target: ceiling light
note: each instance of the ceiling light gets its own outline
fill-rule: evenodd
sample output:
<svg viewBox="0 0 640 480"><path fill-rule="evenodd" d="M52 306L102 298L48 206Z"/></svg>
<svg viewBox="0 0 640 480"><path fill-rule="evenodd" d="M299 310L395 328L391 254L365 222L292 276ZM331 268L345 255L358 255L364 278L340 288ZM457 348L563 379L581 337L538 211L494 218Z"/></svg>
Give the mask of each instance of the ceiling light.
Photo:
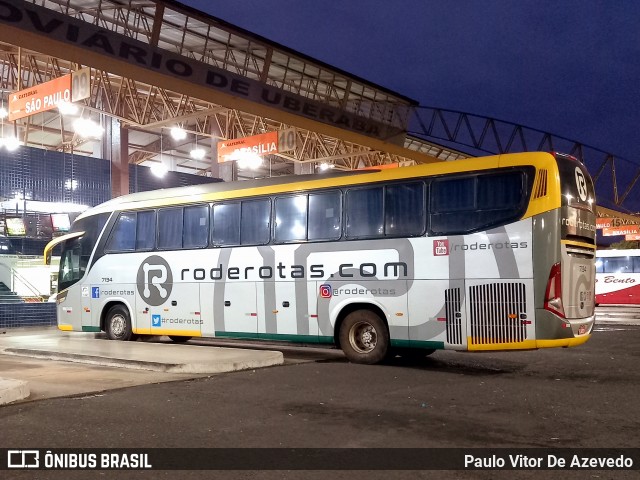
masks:
<svg viewBox="0 0 640 480"><path fill-rule="evenodd" d="M14 151L18 149L21 144L21 142L15 137L6 137L8 138L4 138L0 139L0 146L4 146L8 151Z"/></svg>
<svg viewBox="0 0 640 480"><path fill-rule="evenodd" d="M190 151L190 156L194 159L198 160L202 160L205 156L206 153L204 149L199 148L195 148Z"/></svg>
<svg viewBox="0 0 640 480"><path fill-rule="evenodd" d="M235 150L229 158L236 161L239 168L255 170L261 166L263 161L262 157L252 152L244 150Z"/></svg>
<svg viewBox="0 0 640 480"><path fill-rule="evenodd" d="M187 137L187 133L183 128L179 127L172 127L170 131L171 135L174 140L183 140Z"/></svg>
<svg viewBox="0 0 640 480"><path fill-rule="evenodd" d="M335 165L333 164L325 163L321 163L318 167L321 171L325 171L329 169L335 168Z"/></svg>
<svg viewBox="0 0 640 480"><path fill-rule="evenodd" d="M154 163L150 168L151 172L156 176L158 177L162 177L166 174L168 170L167 166L163 163Z"/></svg>
<svg viewBox="0 0 640 480"><path fill-rule="evenodd" d="M83 118L77 118L73 123L73 127L75 132L80 136L84 138L97 138L101 137L104 132L103 128L95 122L89 119Z"/></svg>
<svg viewBox="0 0 640 480"><path fill-rule="evenodd" d="M77 113L78 111L78 106L75 104L68 102L64 101L60 101L62 102L57 103L57 107L61 115L73 115Z"/></svg>

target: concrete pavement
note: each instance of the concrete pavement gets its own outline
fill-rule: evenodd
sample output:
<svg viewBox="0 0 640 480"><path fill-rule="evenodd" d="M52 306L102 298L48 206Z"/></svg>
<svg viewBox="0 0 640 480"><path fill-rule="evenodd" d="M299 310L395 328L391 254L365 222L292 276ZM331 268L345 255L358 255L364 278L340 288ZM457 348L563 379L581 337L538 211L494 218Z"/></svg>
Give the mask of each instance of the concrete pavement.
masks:
<svg viewBox="0 0 640 480"><path fill-rule="evenodd" d="M232 371L257 368L282 364L284 360L282 352L265 350L264 344L257 350L197 345L136 342L116 342L98 338L92 333L60 332L56 327L7 329L0 332L0 405L28 398L41 398L53 396L65 396L99 392L108 389L185 379ZM609 306L596 308L596 324L640 325L640 308L624 306Z"/></svg>
<svg viewBox="0 0 640 480"><path fill-rule="evenodd" d="M640 325L640 307L625 305L616 305L614 306L602 306L596 307L596 323L605 324L634 325Z"/></svg>
<svg viewBox="0 0 640 480"><path fill-rule="evenodd" d="M142 378L147 378L150 383L195 377L233 371L258 368L282 364L284 360L283 353L276 351L229 348L183 344L165 344L141 342L119 342L96 338L94 334L60 332L56 329L17 329L0 335L0 354L6 359L10 356L23 357L12 365L13 371L18 371L17 364L33 364L36 360L50 368L67 370L75 370L60 362L97 366L113 370L114 381L118 377L133 378L133 384L147 383ZM17 379L10 378L9 372L3 372L0 381L0 405L26 398L30 395L29 382L24 381L25 373L28 378L30 373L23 370ZM89 383L89 388L71 393L85 393L100 390L99 385ZM44 377L39 375L31 380L42 382ZM2 369L11 371L11 366ZM130 370L137 370L137 376ZM123 386L130 386L126 380Z"/></svg>

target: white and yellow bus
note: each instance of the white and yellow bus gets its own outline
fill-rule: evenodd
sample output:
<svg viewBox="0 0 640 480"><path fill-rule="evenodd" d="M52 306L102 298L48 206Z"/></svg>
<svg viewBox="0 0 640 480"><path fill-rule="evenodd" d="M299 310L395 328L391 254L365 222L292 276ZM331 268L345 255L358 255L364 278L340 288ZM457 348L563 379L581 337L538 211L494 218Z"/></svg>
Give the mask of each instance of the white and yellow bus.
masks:
<svg viewBox="0 0 640 480"><path fill-rule="evenodd" d="M397 348L421 349L425 355L439 349L466 350L513 350L580 345L589 338L594 322L595 236L595 201L592 181L585 167L571 156L545 153L524 153L385 170L287 177L183 187L121 196L88 210L76 219L69 234L50 243L44 253L48 259L55 244L62 243L57 300L58 327L65 331L105 332L113 340L129 340L141 335L167 335L177 343L195 337L225 337L336 344L352 362L377 363Z"/></svg>

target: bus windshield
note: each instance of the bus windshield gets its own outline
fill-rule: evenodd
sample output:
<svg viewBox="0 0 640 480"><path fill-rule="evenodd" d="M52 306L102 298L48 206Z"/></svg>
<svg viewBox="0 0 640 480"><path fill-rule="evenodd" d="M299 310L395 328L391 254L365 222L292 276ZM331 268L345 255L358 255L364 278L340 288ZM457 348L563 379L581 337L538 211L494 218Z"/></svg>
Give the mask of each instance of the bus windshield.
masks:
<svg viewBox="0 0 640 480"><path fill-rule="evenodd" d="M108 214L101 214L81 219L74 223L71 232L84 231L85 235L67 240L62 245L62 250L58 277L59 285L58 290L61 291L69 287L79 281L84 275L88 268L90 259L100 233L108 217Z"/></svg>

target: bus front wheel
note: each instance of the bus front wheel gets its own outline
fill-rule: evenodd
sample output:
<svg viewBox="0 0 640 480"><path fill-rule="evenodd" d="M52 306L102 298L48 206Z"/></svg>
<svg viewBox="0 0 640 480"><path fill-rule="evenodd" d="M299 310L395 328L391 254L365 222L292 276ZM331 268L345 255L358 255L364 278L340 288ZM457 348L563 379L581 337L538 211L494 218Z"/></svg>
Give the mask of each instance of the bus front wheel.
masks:
<svg viewBox="0 0 640 480"><path fill-rule="evenodd" d="M107 314L105 327L108 338L112 340L119 340L126 341L132 339L132 327L129 312L123 305L117 305L110 308Z"/></svg>
<svg viewBox="0 0 640 480"><path fill-rule="evenodd" d="M352 363L373 364L381 362L386 356L389 348L389 333L385 324L379 316L373 312L368 310L358 310L349 314L344 320L340 328L339 337L340 345L346 356Z"/></svg>

